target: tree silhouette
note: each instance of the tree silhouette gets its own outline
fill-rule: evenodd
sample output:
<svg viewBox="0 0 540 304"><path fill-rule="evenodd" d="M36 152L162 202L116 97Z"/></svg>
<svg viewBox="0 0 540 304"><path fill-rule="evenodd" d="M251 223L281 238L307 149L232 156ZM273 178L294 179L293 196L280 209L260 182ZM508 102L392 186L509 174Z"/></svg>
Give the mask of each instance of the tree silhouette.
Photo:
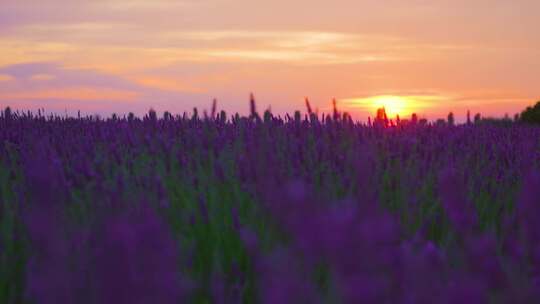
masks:
<svg viewBox="0 0 540 304"><path fill-rule="evenodd" d="M531 123L540 124L540 101L538 101L533 107L529 106L521 113L520 117L520 121L527 123Z"/></svg>

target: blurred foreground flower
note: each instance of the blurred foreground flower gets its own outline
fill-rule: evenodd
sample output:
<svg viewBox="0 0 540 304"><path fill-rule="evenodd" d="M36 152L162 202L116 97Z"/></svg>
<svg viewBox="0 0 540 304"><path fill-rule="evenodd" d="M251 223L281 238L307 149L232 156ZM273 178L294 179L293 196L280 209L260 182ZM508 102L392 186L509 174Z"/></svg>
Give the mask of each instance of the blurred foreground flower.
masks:
<svg viewBox="0 0 540 304"><path fill-rule="evenodd" d="M52 218L50 214L42 213L38 215L34 213L28 218L31 222L29 231L32 248L31 260L27 273L28 297L36 303L180 303L189 292L191 283L180 276L177 244L166 227L152 209L146 208L129 211L125 214L108 217L97 227L89 231L69 232L68 225L61 225L63 218Z"/></svg>

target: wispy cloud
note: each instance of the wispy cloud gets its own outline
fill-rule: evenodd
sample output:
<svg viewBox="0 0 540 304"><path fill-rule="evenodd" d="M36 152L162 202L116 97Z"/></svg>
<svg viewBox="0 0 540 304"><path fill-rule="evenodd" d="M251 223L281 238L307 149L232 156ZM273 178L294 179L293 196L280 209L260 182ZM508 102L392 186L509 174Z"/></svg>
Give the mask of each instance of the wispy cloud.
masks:
<svg viewBox="0 0 540 304"><path fill-rule="evenodd" d="M5 82L14 80L14 78L12 76L4 74L0 74L0 82Z"/></svg>
<svg viewBox="0 0 540 304"><path fill-rule="evenodd" d="M190 7L199 5L204 1L168 0L154 0L150 1L144 0L110 0L102 1L104 0L99 0L89 4L95 9L104 9L127 12L125 11L141 10L145 11L152 10L173 10L189 8Z"/></svg>
<svg viewBox="0 0 540 304"><path fill-rule="evenodd" d="M35 74L30 77L31 80L40 81L46 81L51 80L57 78L53 75L49 74Z"/></svg>
<svg viewBox="0 0 540 304"><path fill-rule="evenodd" d="M0 73L7 76L11 81L0 86L0 100L10 100L14 101L25 100L44 100L48 99L85 101L92 100L100 100L123 101L133 100L139 96L137 90L139 87L127 81L112 76L89 71L66 70L54 63L45 62L43 63L34 63L13 65L0 68Z"/></svg>
<svg viewBox="0 0 540 304"><path fill-rule="evenodd" d="M14 108L30 109L45 108L60 111L67 109L109 113L113 111L134 111L140 113L147 111L150 107L173 110L183 109L182 104L178 101L189 100L188 106L192 108L193 104L209 98L195 88L179 79L172 80L166 77L135 75L128 77L82 69L66 68L56 63L43 62L39 63L18 64L0 68L0 74L5 80L0 82L0 106L10 105ZM152 107L147 103L152 100Z"/></svg>
<svg viewBox="0 0 540 304"><path fill-rule="evenodd" d="M67 69L55 62L34 62L32 63L18 64L1 67L0 72L2 74L8 75L16 80L10 84L11 88L25 89L46 88L53 86L87 86L109 88L115 88L125 90L130 90L137 89L138 86L128 81L113 75L98 72L73 69ZM38 80L48 80L46 81L36 81Z"/></svg>
<svg viewBox="0 0 540 304"><path fill-rule="evenodd" d="M56 58L64 60L69 65L74 61L88 63L99 57L104 63L121 66L129 66L132 57L144 57L149 66L156 65L166 65L175 62L234 60L241 61L249 60L290 62L296 64L340 64L349 63L409 60L414 57L412 52L405 52L411 43L401 39L374 35L361 35L343 32L306 31L166 31L157 33L140 26L117 23L81 23L55 26L33 25L20 28L8 41L1 45L0 49L11 50L10 60L20 62L27 58L51 59ZM137 59L138 65L144 66L143 61Z"/></svg>
<svg viewBox="0 0 540 304"><path fill-rule="evenodd" d="M80 87L70 87L66 88L56 88L36 90L29 90L10 92L0 92L0 100L10 100L14 101L21 100L37 100L52 99L61 100L84 101L106 100L111 101L133 101L139 95L137 92L114 89L104 88Z"/></svg>
<svg viewBox="0 0 540 304"><path fill-rule="evenodd" d="M142 75L140 76L134 76L130 77L131 80L140 85L157 89L166 91L187 93L185 92L196 93L201 93L206 91L201 88L197 87L188 83L183 79L174 78L165 76L152 76Z"/></svg>

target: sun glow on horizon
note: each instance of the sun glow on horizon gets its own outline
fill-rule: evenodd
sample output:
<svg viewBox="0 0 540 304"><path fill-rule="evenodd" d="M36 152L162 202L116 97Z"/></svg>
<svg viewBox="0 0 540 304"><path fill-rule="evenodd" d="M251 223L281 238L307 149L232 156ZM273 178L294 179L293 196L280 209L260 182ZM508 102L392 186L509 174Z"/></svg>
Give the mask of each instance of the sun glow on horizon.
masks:
<svg viewBox="0 0 540 304"><path fill-rule="evenodd" d="M394 118L398 115L401 117L403 117L411 115L413 111L411 108L414 101L406 97L389 95L385 95L381 96L377 96L372 99L373 112L376 112L377 109L384 108L389 118Z"/></svg>
<svg viewBox="0 0 540 304"><path fill-rule="evenodd" d="M248 113L246 94L254 91L258 103L272 106L275 114L292 113L303 106L303 97L308 95L314 108L329 114L333 111L331 100L335 97L338 110L350 114L355 120L365 121L376 116L377 108L384 107L389 119L410 119L415 112L421 120L445 118L451 110L456 116L456 120L465 119L467 111L495 117L517 114L537 100L540 95L539 76L532 67L540 67L540 42L536 29L540 0L522 0L518 7L507 1L477 1L473 4L457 1L396 1L387 6L376 0L347 1L338 5L328 1L299 1L145 0L41 0L30 5L21 0L0 0L0 109L6 106L23 109L29 105L58 106L60 98L67 110L76 111L90 104L99 104L103 113L133 112L142 116L150 108L178 113L189 112L195 107L207 108L213 98L217 98L219 108L230 113Z"/></svg>
<svg viewBox="0 0 540 304"><path fill-rule="evenodd" d="M360 98L352 98L343 100L347 107L361 109L373 115L377 112L377 109L384 108L389 119L394 119L398 115L402 118L407 118L413 114L411 113L417 113L423 109L426 105L425 98L431 100L432 98L412 96L386 95L377 95L375 96Z"/></svg>

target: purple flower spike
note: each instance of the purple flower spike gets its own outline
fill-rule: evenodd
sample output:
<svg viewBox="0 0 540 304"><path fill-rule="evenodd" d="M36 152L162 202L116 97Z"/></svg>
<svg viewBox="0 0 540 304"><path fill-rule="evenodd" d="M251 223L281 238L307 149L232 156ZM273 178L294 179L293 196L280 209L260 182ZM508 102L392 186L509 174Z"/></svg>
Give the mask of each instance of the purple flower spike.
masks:
<svg viewBox="0 0 540 304"><path fill-rule="evenodd" d="M470 238L467 243L468 270L473 273L484 281L490 289L497 290L502 290L506 285L506 277L498 258L497 253L497 246L495 238L487 233L478 237Z"/></svg>
<svg viewBox="0 0 540 304"><path fill-rule="evenodd" d="M165 226L159 220L156 214L150 209L144 209L141 213L131 217L123 216L110 219L105 224L105 229L96 242L96 271L100 303L178 303L184 295L178 271L178 257L176 244Z"/></svg>
<svg viewBox="0 0 540 304"><path fill-rule="evenodd" d="M464 184L456 168L448 167L439 174L439 190L443 206L453 226L458 232L462 233L473 230L476 227L477 221L474 207L467 197L467 192Z"/></svg>
<svg viewBox="0 0 540 304"><path fill-rule="evenodd" d="M151 209L145 207L136 214L109 217L99 229L68 234L67 228L59 218L54 217L52 213L39 213L33 212L28 215L30 236L33 252L27 271L28 299L43 303L180 303L191 288L191 284L179 276L177 245L166 227Z"/></svg>
<svg viewBox="0 0 540 304"><path fill-rule="evenodd" d="M286 250L278 250L271 254L258 260L257 270L260 275L259 292L261 303L273 304L276 303L295 303L316 304L318 301L314 287L300 267L300 263Z"/></svg>
<svg viewBox="0 0 540 304"><path fill-rule="evenodd" d="M440 299L440 303L451 304L474 303L480 303L478 304L488 303L488 291L483 281L474 277L468 276L461 276L457 275L450 282L445 294L441 295Z"/></svg>
<svg viewBox="0 0 540 304"><path fill-rule="evenodd" d="M42 150L41 152L33 151L27 151L24 164L25 176L26 181L31 194L32 201L44 206L63 202L66 198L66 179L63 170L63 165L60 158L55 154L44 139L40 143L36 143L36 149Z"/></svg>

